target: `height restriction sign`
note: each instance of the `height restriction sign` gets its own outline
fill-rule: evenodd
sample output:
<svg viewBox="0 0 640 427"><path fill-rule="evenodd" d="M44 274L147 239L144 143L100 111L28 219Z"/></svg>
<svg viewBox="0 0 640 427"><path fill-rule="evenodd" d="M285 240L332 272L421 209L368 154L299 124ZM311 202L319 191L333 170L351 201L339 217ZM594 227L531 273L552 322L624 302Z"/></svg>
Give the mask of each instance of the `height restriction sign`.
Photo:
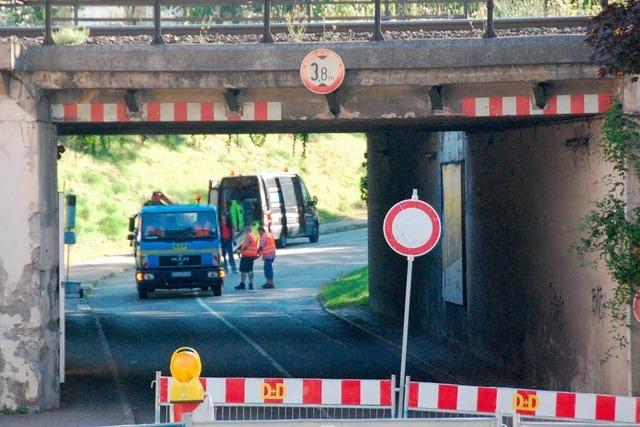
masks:
<svg viewBox="0 0 640 427"><path fill-rule="evenodd" d="M342 84L345 74L345 69L344 64L339 55L331 50L322 48L314 50L305 56L300 67L300 75L303 83L311 92L323 95L328 94L334 91Z"/></svg>

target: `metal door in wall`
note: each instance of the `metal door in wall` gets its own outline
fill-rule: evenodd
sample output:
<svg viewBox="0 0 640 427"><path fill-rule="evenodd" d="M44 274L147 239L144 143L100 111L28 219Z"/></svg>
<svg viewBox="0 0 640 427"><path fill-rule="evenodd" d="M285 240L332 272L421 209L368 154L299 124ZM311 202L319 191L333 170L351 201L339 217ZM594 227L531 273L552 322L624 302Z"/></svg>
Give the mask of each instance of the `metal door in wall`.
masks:
<svg viewBox="0 0 640 427"><path fill-rule="evenodd" d="M443 271L442 296L445 301L459 305L465 305L464 226L464 162L441 164L442 184L442 212L443 222L442 259Z"/></svg>

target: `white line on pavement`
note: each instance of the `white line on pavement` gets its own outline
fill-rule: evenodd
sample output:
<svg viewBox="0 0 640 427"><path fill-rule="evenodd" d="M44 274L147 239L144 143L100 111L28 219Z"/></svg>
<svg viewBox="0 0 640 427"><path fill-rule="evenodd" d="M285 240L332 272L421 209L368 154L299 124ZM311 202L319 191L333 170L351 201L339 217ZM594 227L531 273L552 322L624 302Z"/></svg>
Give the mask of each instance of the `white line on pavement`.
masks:
<svg viewBox="0 0 640 427"><path fill-rule="evenodd" d="M121 406L122 406L123 414L130 420L131 424L135 423L132 409L126 397L126 394L123 386L120 380L116 365L102 326L97 314L94 314L94 320L97 326L98 334L108 368L112 376L115 383L116 389Z"/></svg>
<svg viewBox="0 0 640 427"><path fill-rule="evenodd" d="M221 321L232 330L240 336L259 353L268 360L271 365L279 372L286 377L290 378L293 376L284 368L270 355L258 344L247 335L240 330L221 315L205 303L199 296L197 300L199 304L215 317Z"/></svg>

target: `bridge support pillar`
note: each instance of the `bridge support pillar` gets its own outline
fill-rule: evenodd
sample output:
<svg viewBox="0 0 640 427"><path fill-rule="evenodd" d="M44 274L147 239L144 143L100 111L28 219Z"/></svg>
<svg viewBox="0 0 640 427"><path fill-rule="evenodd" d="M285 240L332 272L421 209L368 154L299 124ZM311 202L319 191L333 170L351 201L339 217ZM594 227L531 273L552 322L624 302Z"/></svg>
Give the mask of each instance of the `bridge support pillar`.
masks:
<svg viewBox="0 0 640 427"><path fill-rule="evenodd" d="M55 408L59 403L59 376L58 367L59 343L58 280L57 276L58 256L58 235L55 130L48 122L36 120L39 104L25 88L21 87L17 91L22 100L18 102L6 95L0 96L0 332L0 407L9 410L43 410Z"/></svg>
<svg viewBox="0 0 640 427"><path fill-rule="evenodd" d="M370 302L372 309L382 313L400 316L404 302L405 288L405 276L398 273L406 270L406 259L392 251L388 246L383 236L382 227L385 215L391 206L400 200L410 198L413 189L417 188L421 199L434 202L425 198L430 192L428 175L423 172L433 160L429 154L428 144L432 134L427 132L405 131L393 131L371 133L367 134L368 213L368 251ZM423 267L421 260L417 259L414 268L420 275Z"/></svg>
<svg viewBox="0 0 640 427"><path fill-rule="evenodd" d="M636 396L640 395L640 322L635 319L632 314L630 321L630 331L628 352L629 356L629 369L632 395ZM624 110L636 116L637 121L640 125L640 82L632 82L630 78L626 78L621 86L621 97ZM627 200L631 209L640 205L640 181L637 176L633 175L627 176L626 189Z"/></svg>

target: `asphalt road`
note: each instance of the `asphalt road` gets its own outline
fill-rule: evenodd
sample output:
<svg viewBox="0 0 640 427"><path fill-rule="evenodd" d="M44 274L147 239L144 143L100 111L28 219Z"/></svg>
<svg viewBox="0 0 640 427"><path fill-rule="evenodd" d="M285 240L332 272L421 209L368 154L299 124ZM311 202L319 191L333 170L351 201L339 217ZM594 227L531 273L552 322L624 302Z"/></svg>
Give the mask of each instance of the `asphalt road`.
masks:
<svg viewBox="0 0 640 427"><path fill-rule="evenodd" d="M304 240L292 240L289 247L279 251L274 267L276 290L263 290L258 287L263 283L262 262L256 262L256 291L239 291L232 288L239 282L239 275L228 275L222 297L213 297L210 292L172 291L151 293L148 300L138 300L131 270L102 281L87 299L92 311L96 315L114 361L122 397L130 407L137 423L153 421L153 392L149 386L156 370L168 373L169 358L175 349L182 346L192 346L200 353L203 364L203 376L222 377L243 377L388 378L399 370L399 351L364 332L325 312L315 299L320 286L343 273L366 265L367 249L366 228L323 236L318 244L311 244ZM424 366L412 366L409 361L409 370L416 379L433 380Z"/></svg>

